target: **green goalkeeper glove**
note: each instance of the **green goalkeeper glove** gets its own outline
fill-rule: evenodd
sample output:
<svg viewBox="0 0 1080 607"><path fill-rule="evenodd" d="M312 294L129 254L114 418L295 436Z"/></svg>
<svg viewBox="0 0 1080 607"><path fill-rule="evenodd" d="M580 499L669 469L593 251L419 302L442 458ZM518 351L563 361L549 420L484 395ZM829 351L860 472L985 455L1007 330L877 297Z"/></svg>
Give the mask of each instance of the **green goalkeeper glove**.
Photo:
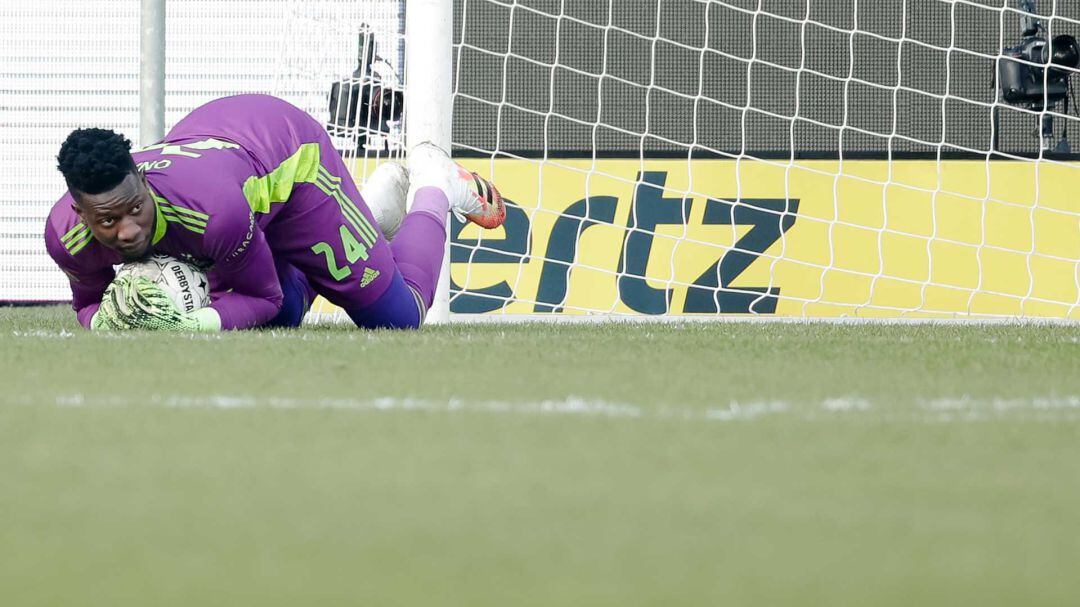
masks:
<svg viewBox="0 0 1080 607"><path fill-rule="evenodd" d="M134 277L127 286L128 290L121 310L123 317L130 323L131 328L162 331L219 331L221 327L220 315L213 309L208 307L183 314L172 300L159 286L144 278Z"/></svg>
<svg viewBox="0 0 1080 607"><path fill-rule="evenodd" d="M216 310L206 307L187 314L180 311L166 293L157 285L144 278L121 274L107 287L98 310L91 319L91 330L152 330L205 332L220 331L221 321Z"/></svg>
<svg viewBox="0 0 1080 607"><path fill-rule="evenodd" d="M125 308L124 302L130 287L131 277L127 275L120 275L105 290L98 310L92 317L90 323L91 330L125 330L133 328L125 317L121 310Z"/></svg>

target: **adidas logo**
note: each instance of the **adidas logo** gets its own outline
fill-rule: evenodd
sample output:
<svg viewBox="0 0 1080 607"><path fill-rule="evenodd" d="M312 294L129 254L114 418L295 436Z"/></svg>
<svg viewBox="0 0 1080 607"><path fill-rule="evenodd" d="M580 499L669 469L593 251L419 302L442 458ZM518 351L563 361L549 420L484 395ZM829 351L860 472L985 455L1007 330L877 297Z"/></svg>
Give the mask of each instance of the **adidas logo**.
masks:
<svg viewBox="0 0 1080 607"><path fill-rule="evenodd" d="M363 288L367 286L377 278L379 277L380 271L369 268L365 268L363 275L361 279L360 287Z"/></svg>

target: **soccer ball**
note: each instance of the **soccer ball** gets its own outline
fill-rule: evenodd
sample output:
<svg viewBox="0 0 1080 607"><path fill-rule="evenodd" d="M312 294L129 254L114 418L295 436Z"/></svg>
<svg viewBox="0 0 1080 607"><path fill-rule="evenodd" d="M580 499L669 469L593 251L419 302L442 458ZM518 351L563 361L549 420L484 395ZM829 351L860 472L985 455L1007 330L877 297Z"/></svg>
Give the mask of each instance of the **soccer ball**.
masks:
<svg viewBox="0 0 1080 607"><path fill-rule="evenodd" d="M181 312L187 313L209 305L209 285L206 275L196 267L167 255L158 254L142 261L123 264L117 276L126 274L144 278L160 286L170 297Z"/></svg>

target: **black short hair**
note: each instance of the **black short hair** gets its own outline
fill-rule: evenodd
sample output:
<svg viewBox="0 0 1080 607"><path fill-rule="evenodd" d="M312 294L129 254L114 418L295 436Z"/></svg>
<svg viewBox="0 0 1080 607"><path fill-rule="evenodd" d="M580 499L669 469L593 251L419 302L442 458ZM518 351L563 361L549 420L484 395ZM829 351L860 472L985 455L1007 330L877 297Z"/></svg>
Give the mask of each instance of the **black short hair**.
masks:
<svg viewBox="0 0 1080 607"><path fill-rule="evenodd" d="M89 128L72 131L62 145L57 157L59 170L63 175L70 191L91 194L97 194L114 188L130 173L136 172L136 167L130 153L131 143L127 138L111 130L95 128Z"/></svg>

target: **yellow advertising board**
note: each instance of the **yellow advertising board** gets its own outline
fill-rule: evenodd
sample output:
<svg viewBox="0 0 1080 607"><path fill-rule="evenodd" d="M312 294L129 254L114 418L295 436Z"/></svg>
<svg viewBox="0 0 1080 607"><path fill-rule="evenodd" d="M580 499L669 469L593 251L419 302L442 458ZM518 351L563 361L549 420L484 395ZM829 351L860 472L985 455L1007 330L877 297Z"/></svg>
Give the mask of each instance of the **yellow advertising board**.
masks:
<svg viewBox="0 0 1080 607"><path fill-rule="evenodd" d="M600 160L546 160L462 160L463 165L493 179L511 204L506 226L490 232L452 222L452 311L460 313L564 314L772 315L794 317L913 317L1012 316L1080 319L1080 165L1044 162L918 161Z"/></svg>

